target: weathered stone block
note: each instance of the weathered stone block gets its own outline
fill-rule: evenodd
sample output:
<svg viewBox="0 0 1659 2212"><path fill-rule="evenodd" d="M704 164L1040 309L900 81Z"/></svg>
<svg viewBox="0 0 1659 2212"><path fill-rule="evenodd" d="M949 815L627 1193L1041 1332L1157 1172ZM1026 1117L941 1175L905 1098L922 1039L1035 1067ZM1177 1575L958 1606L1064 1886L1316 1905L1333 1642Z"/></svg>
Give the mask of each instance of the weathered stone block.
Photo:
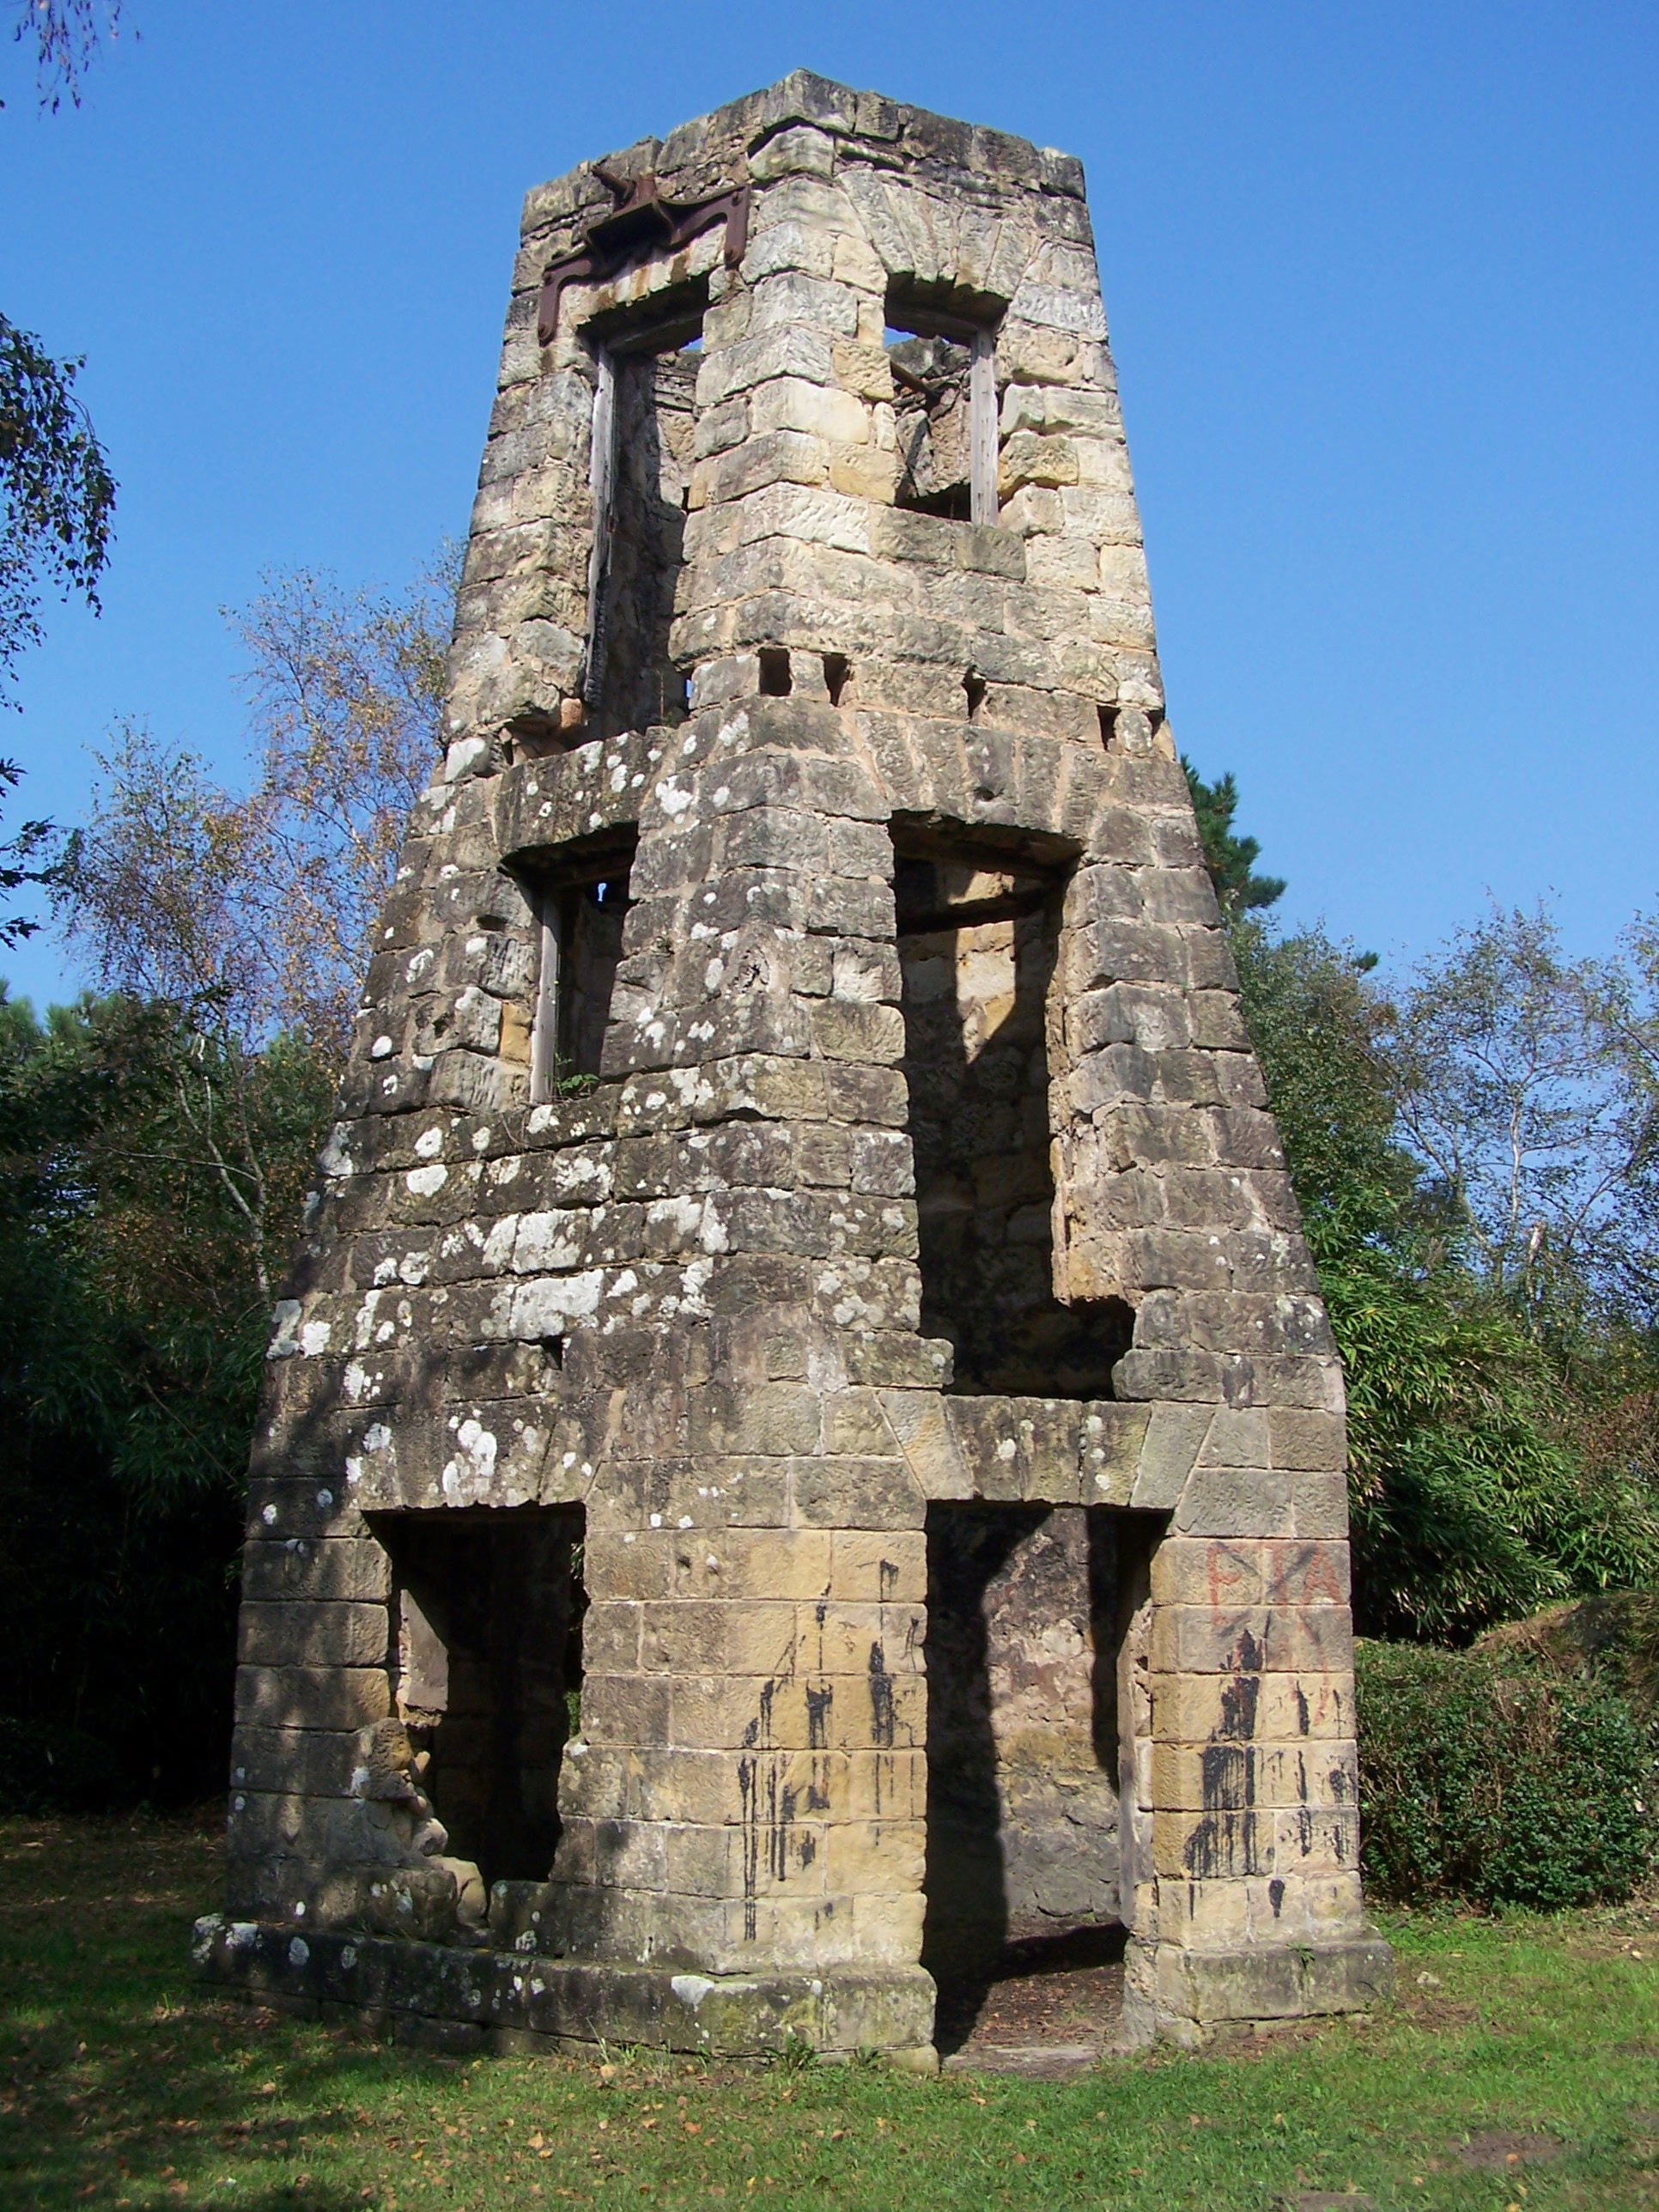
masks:
<svg viewBox="0 0 1659 2212"><path fill-rule="evenodd" d="M380 1545L369 1539L312 1540L295 1538L282 1542L249 1541L241 1554L243 1594L248 1601L268 1601L302 1596L320 1600L383 1601L390 1591L390 1564Z"/></svg>
<svg viewBox="0 0 1659 2212"><path fill-rule="evenodd" d="M239 1725L278 1729L351 1730L386 1716L390 1710L390 1692L385 1668L285 1665L262 1664L239 1666L234 1712Z"/></svg>
<svg viewBox="0 0 1659 2212"><path fill-rule="evenodd" d="M246 1598L240 1609L239 1638L242 1663L252 1666L373 1667L385 1665L387 1646L387 1612L385 1605L293 1599L270 1604Z"/></svg>
<svg viewBox="0 0 1659 2212"><path fill-rule="evenodd" d="M1139 1508L1168 1509L1176 1505L1214 1417L1211 1405L1154 1404L1141 1446L1128 1503Z"/></svg>

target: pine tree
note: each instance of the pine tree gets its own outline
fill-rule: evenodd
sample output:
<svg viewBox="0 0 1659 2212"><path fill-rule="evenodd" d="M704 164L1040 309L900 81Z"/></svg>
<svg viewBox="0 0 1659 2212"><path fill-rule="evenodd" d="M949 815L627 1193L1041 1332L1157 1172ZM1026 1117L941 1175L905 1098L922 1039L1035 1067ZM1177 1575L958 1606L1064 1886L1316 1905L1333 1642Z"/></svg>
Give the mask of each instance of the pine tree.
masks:
<svg viewBox="0 0 1659 2212"><path fill-rule="evenodd" d="M1237 835L1232 827L1239 798L1235 779L1231 772L1206 784L1184 755L1182 761L1193 800L1206 861L1224 916L1231 923L1247 911L1268 908L1276 902L1286 887L1285 879L1253 872L1261 849L1259 840Z"/></svg>

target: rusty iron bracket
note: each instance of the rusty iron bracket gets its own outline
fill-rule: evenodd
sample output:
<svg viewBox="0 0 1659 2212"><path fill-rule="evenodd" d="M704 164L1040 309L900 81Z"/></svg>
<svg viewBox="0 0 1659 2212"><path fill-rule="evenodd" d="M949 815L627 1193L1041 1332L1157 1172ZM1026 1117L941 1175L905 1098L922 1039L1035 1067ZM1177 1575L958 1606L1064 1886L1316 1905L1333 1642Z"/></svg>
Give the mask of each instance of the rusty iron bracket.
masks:
<svg viewBox="0 0 1659 2212"><path fill-rule="evenodd" d="M701 202L678 205L664 198L654 172L637 176L613 210L588 224L580 246L550 263L544 273L538 313L538 341L544 347L556 334L562 291L574 283L605 281L647 252L678 251L717 224L725 224L725 260L727 267L737 267L746 247L750 196L749 186L737 187ZM623 190L620 181L604 177L614 190Z"/></svg>

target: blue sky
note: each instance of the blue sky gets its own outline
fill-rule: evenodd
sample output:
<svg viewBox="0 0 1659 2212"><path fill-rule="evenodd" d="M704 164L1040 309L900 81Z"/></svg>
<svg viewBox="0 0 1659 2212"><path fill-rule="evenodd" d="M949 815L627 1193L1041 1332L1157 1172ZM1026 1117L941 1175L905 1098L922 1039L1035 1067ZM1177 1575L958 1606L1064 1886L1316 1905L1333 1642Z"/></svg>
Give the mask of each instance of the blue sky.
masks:
<svg viewBox="0 0 1659 2212"><path fill-rule="evenodd" d="M245 754L237 650L220 617L273 567L322 566L349 582L396 582L465 525L488 411L520 195L539 179L801 66L1070 149L1084 157L1146 532L1173 727L1201 768L1239 775L1243 821L1291 885L1282 908L1401 959L1428 948L1484 905L1553 893L1571 945L1604 951L1637 908L1659 906L1659 15L1650 5L1334 0L1320 4L957 4L550 6L524 0L297 0L266 7L127 0L128 32L93 71L82 111L37 117L21 50L0 50L0 307L61 353L87 355L82 388L122 486L103 619L56 610L0 741L29 771L21 804L72 822L84 802L90 745L122 714L206 753L232 779ZM55 946L40 939L3 961L18 989L60 995L70 981Z"/></svg>

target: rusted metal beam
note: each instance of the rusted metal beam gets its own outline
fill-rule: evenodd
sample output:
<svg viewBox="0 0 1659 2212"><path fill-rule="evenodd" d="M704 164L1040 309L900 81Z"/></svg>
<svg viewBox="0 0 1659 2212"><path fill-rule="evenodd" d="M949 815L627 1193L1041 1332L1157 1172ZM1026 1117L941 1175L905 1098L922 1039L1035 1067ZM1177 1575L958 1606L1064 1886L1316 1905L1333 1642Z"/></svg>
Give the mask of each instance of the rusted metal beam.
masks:
<svg viewBox="0 0 1659 2212"><path fill-rule="evenodd" d="M746 248L750 194L749 186L738 187L702 201L678 205L663 198L656 175L648 172L636 178L617 208L589 224L580 246L550 263L544 273L538 316L538 342L546 346L556 334L562 292L572 283L603 282L647 253L676 252L718 224L725 224L725 262L735 268Z"/></svg>

